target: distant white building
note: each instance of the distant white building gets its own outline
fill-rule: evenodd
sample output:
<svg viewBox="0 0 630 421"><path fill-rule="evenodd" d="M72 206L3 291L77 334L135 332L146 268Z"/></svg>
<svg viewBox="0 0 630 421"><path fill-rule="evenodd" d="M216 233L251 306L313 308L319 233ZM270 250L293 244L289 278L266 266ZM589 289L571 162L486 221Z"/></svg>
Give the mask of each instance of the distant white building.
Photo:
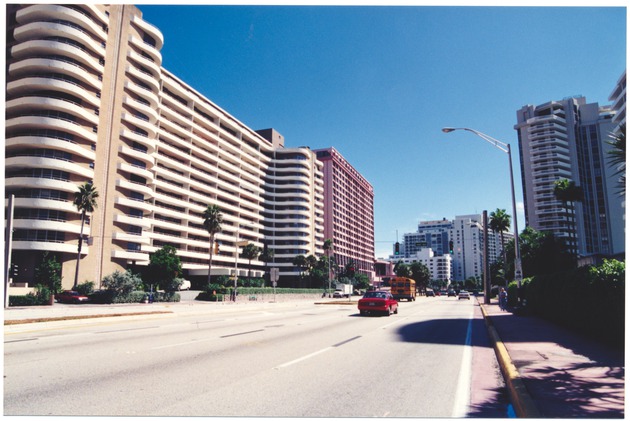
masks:
<svg viewBox="0 0 630 421"><path fill-rule="evenodd" d="M449 284L452 279L452 258L450 254L437 255L431 248L424 248L418 251L412 256L396 259L396 262L402 261L405 264L409 265L416 262L419 262L423 264L429 269L431 276L431 280L446 280Z"/></svg>
<svg viewBox="0 0 630 421"><path fill-rule="evenodd" d="M424 221L419 223L417 232L403 234L403 242L400 246L400 254L390 256L390 260L396 262L401 261L407 264L420 261L429 267L434 280L463 281L472 277L483 278L483 231L482 216L478 214L468 215L456 216L454 220ZM500 258L503 248L500 234L488 230L488 243L489 263L494 263ZM509 232L503 232L503 241L506 243L513 239L513 234Z"/></svg>

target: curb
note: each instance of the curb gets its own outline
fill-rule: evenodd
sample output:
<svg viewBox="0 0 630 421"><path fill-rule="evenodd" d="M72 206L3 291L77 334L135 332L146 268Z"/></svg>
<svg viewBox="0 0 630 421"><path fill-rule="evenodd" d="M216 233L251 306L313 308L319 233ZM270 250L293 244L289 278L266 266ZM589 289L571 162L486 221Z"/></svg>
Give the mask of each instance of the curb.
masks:
<svg viewBox="0 0 630 421"><path fill-rule="evenodd" d="M513 363L505 346L485 309L483 304L478 301L485 321L487 326L489 335L492 342L503 375L507 385L511 401L518 418L541 418L542 416L530 395L516 367Z"/></svg>

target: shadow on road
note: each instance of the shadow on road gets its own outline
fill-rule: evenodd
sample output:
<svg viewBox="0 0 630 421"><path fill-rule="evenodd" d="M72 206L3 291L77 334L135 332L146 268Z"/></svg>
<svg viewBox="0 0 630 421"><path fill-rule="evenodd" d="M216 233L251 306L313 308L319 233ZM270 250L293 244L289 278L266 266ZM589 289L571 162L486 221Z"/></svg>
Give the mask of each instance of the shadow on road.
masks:
<svg viewBox="0 0 630 421"><path fill-rule="evenodd" d="M406 342L429 343L451 345L465 345L466 335L469 322L472 324L471 346L489 347L490 345L487 340L487 333L483 319L435 319L409 324L401 327L396 331L401 340Z"/></svg>

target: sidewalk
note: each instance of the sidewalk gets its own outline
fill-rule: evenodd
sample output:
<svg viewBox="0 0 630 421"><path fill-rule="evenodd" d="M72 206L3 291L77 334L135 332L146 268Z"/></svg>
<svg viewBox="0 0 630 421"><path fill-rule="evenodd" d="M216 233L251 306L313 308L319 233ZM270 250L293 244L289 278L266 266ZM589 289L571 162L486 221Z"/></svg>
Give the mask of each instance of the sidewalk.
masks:
<svg viewBox="0 0 630 421"><path fill-rule="evenodd" d="M483 304L483 297L478 297L491 337L495 343L495 350L508 387L517 417L534 418L624 418L625 383L624 352L607 347L539 318L532 316L519 316L501 310L494 299L489 305Z"/></svg>

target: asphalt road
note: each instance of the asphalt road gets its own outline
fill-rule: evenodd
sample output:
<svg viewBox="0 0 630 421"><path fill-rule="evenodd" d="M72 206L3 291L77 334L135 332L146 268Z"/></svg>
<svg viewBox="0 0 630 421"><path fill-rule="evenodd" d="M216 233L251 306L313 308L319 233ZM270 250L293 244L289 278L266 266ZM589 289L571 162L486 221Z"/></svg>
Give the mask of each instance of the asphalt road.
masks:
<svg viewBox="0 0 630 421"><path fill-rule="evenodd" d="M355 306L329 305L306 305L274 309L240 308L233 312L198 314L181 313L97 323L74 324L5 335L4 352L4 415L179 416L314 417L423 417L506 416L498 372L484 339L485 329L473 302L444 297L422 298L415 302L401 302L399 314L388 317L360 317ZM481 360L484 370L475 371L474 367Z"/></svg>

